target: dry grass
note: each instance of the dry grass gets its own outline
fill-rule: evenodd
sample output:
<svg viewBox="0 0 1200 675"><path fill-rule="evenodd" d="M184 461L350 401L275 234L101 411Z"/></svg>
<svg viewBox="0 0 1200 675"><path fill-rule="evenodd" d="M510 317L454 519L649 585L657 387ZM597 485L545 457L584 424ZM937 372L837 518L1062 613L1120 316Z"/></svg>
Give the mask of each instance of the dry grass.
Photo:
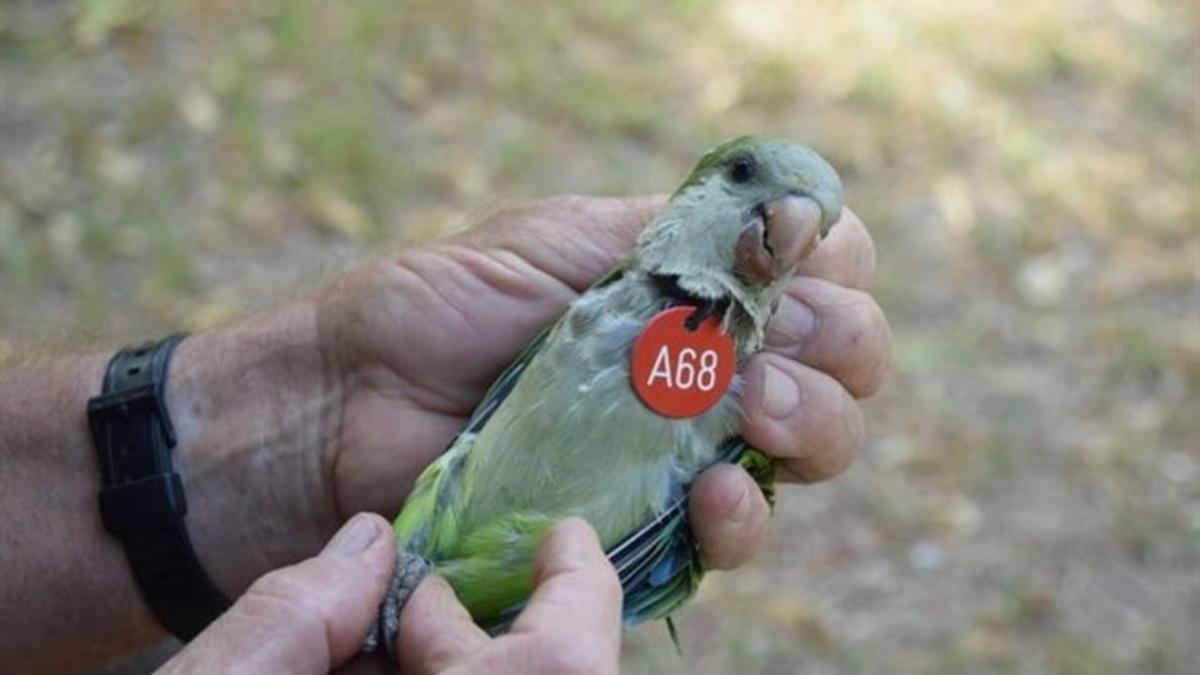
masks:
<svg viewBox="0 0 1200 675"><path fill-rule="evenodd" d="M175 326L195 328L273 301L366 253L465 226L495 206L555 192L619 193L669 190L703 148L726 136L752 131L803 139L831 158L847 180L850 202L877 234L881 266L878 295L895 325L895 373L871 409L872 437L864 461L835 483L784 493L770 550L747 571L713 577L680 622L686 657L680 662L659 626L634 630L626 653L629 672L1191 673L1200 655L1200 264L1200 12L1192 2L1045 0L786 2L559 3L443 2L383 3L90 0L76 3L15 3L0 8L0 359L50 345L106 344Z"/></svg>

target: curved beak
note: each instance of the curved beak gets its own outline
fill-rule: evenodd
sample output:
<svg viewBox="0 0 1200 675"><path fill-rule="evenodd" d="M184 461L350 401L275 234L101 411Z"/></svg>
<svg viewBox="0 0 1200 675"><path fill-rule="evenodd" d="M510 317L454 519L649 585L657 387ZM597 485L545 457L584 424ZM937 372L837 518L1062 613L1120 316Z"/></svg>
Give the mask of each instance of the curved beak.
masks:
<svg viewBox="0 0 1200 675"><path fill-rule="evenodd" d="M791 195L765 203L756 208L753 217L745 224L738 239L735 261L735 272L745 280L758 284L770 283L790 273L800 261L814 249L821 234L822 212L816 201L806 196Z"/></svg>

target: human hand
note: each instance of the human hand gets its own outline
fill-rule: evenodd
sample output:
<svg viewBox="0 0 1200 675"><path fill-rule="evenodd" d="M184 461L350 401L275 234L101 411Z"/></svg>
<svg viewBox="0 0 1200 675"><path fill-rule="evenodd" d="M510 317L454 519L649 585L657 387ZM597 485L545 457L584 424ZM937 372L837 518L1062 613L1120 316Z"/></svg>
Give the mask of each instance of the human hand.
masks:
<svg viewBox="0 0 1200 675"><path fill-rule="evenodd" d="M486 673L497 675L530 675L581 672L600 674L617 672L620 637L621 592L619 582L592 529L581 519L568 519L554 526L542 539L535 561L535 591L507 635L492 639L473 623L447 583L432 574L420 584L404 608L398 651L403 675ZM157 671L161 675L198 672L237 672L247 675L324 673L349 663L345 672L391 672L378 656L366 656L352 662L369 623L374 619L394 564L394 540L388 524L377 515L360 514L347 523L316 557L262 576L227 612Z"/></svg>
<svg viewBox="0 0 1200 675"><path fill-rule="evenodd" d="M365 510L393 513L425 465L444 449L493 380L531 338L563 312L569 302L631 251L635 236L665 202L664 198L602 199L565 196L498 213L473 230L409 250L354 271L323 295L323 322L348 386L338 456L331 479L343 513ZM751 359L746 374L744 436L751 444L781 459L781 480L811 482L834 476L849 466L864 438L863 416L854 398L870 395L879 385L890 344L884 315L865 289L874 274L874 248L863 224L847 209L829 236L803 264L771 323L765 350ZM765 533L769 508L751 478L737 466L717 466L700 475L692 490L690 519L709 567L734 568L750 557Z"/></svg>
<svg viewBox="0 0 1200 675"><path fill-rule="evenodd" d="M494 675L557 675L573 673L614 674L618 672L622 599L621 585L592 528L584 521L575 517L556 524L543 538L535 558L534 589L527 604L507 634L493 639L475 624L448 584L434 575L423 580L406 604L401 616L397 650L403 675L417 675L487 673Z"/></svg>
<svg viewBox="0 0 1200 675"><path fill-rule="evenodd" d="M342 519L361 510L392 514L398 509L422 469L448 445L494 378L540 330L560 315L574 298L631 251L635 237L666 200L661 197L618 199L561 197L502 211L474 229L359 266L321 289L276 311L185 340L176 359L167 398L180 433L183 473L190 502L189 525L203 563L224 590L235 596L258 574L311 554ZM874 248L862 222L849 210L799 269L770 324L764 351L750 359L745 374L743 435L750 444L779 459L782 481L813 482L837 475L851 463L864 439L864 420L856 401L878 388L889 349L889 331L880 308L865 291L874 274ZM707 566L726 570L744 563L763 540L770 508L744 470L723 464L705 471L692 486L689 516Z"/></svg>
<svg viewBox="0 0 1200 675"><path fill-rule="evenodd" d="M316 556L261 576L226 612L158 670L158 674L237 672L246 675L299 675L305 673L324 674L356 655L363 635L375 617L390 578L395 559L394 538L388 523L376 514L359 514L346 523Z"/></svg>

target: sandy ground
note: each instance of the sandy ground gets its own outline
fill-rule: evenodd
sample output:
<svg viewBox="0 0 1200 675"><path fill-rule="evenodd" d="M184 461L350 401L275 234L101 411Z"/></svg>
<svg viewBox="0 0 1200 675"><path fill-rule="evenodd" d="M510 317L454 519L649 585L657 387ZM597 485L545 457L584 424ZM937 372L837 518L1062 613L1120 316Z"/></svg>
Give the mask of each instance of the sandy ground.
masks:
<svg viewBox="0 0 1200 675"><path fill-rule="evenodd" d="M362 258L468 226L496 207L559 192L614 194L670 190L704 148L725 137L752 131L795 138L819 148L843 173L850 203L874 230L881 264L877 292L896 336L892 374L869 408L870 439L862 462L832 483L783 491L768 548L748 569L712 576L679 621L685 656L676 656L661 625L631 630L625 657L629 673L1191 673L1200 661L1200 58L1195 3L1150 1L794 2L537 3L523 15L506 3L357 3L92 0L78 3L17 3L0 8L0 358L103 346L176 328L199 329L280 300Z"/></svg>

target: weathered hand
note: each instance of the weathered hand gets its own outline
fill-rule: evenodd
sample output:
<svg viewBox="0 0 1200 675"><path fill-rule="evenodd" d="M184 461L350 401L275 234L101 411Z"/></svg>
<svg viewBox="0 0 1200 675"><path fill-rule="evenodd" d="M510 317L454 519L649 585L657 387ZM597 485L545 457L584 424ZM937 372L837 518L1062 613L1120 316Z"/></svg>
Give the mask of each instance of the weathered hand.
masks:
<svg viewBox="0 0 1200 675"><path fill-rule="evenodd" d="M418 620L403 620L398 649L403 675L487 673L493 675L552 675L575 672L617 674L622 600L619 582L589 524L577 518L562 521L545 533L537 553L533 595L507 635L494 639L474 624L447 584L434 574L425 578L405 606L404 615ZM248 675L323 673L344 665L338 672L369 673L395 672L382 658L354 658L369 623L375 618L394 564L394 540L388 524L375 514L359 514L346 524L316 556L262 576L219 619L159 669L158 674L234 671Z"/></svg>
<svg viewBox="0 0 1200 675"><path fill-rule="evenodd" d="M387 522L374 514L360 514L348 522L316 556L261 576L226 612L156 672L161 675L176 673L241 673L245 675L281 675L324 674L355 656L364 632L376 614L394 564L394 540Z"/></svg>
<svg viewBox="0 0 1200 675"><path fill-rule="evenodd" d="M423 467L445 448L494 378L540 330L562 313L568 303L630 251L636 234L664 202L663 198L603 199L564 196L499 213L472 230L380 260L353 271L318 296L318 328L329 360L340 379L343 403L340 429L327 460L327 488L342 515L364 510L394 514ZM803 266L772 321L765 351L751 359L747 372L744 436L752 444L781 459L782 479L809 482L834 476L849 466L864 438L863 417L855 400L877 389L888 354L889 333L879 306L864 291L875 271L872 243L862 223L849 210ZM765 530L769 508L748 475L738 467L720 466L703 473L692 489L691 519L709 566L730 569L752 555Z"/></svg>

